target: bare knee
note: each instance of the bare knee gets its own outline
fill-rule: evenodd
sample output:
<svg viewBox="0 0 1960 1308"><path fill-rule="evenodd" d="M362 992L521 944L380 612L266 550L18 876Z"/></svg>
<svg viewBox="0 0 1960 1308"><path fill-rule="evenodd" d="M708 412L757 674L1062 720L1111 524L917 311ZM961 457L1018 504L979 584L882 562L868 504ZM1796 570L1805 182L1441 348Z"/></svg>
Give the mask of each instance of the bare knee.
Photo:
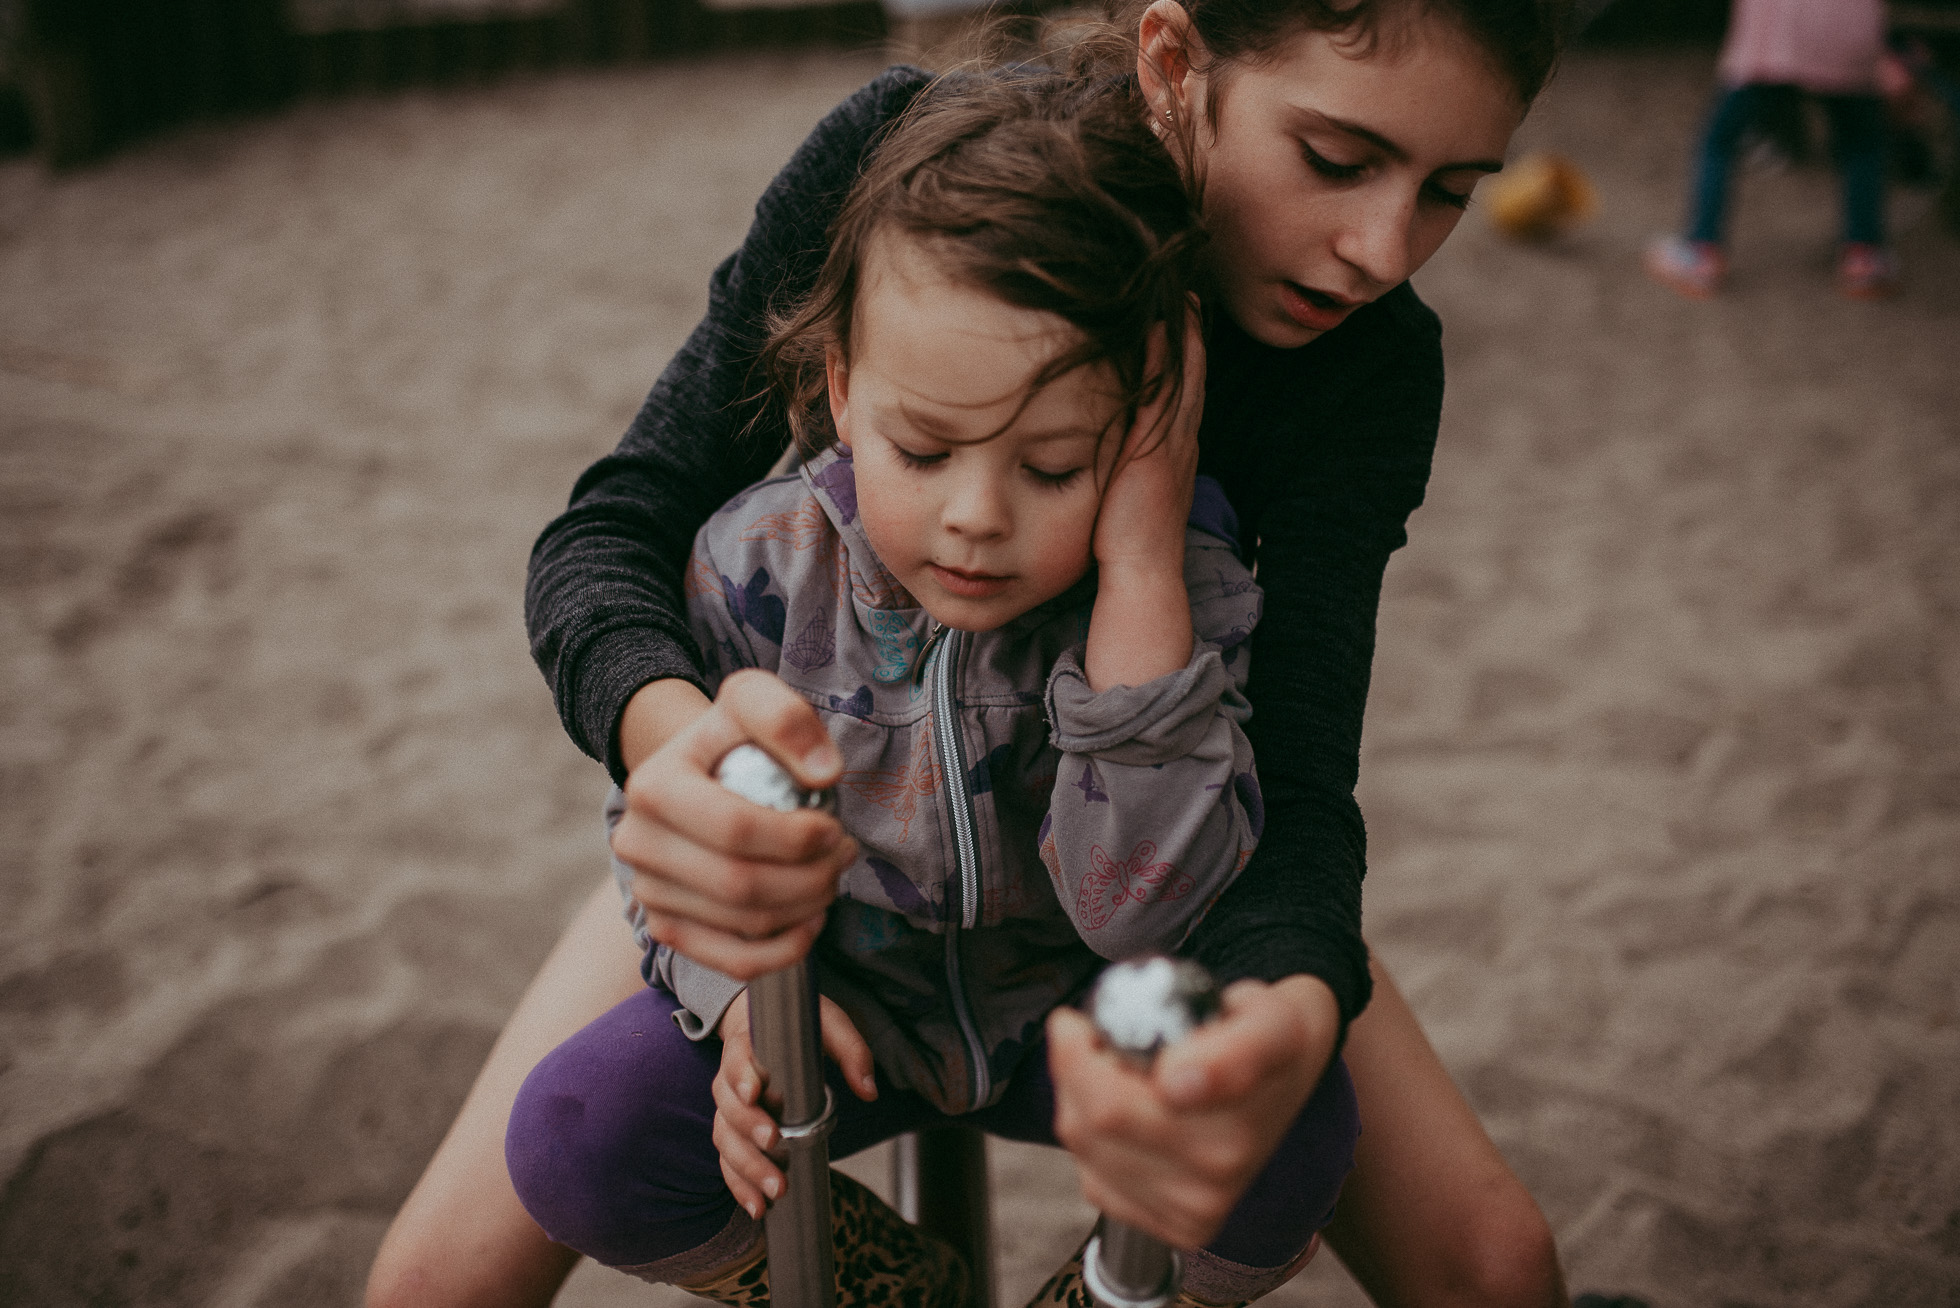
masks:
<svg viewBox="0 0 1960 1308"><path fill-rule="evenodd" d="M370 1272L364 1299L365 1308L410 1308L414 1305L430 1303L433 1299L422 1268L411 1259L402 1257L392 1238L383 1245Z"/></svg>
<svg viewBox="0 0 1960 1308"><path fill-rule="evenodd" d="M1455 1267L1458 1294L1449 1301L1485 1308L1569 1308L1552 1231L1537 1205L1521 1185L1514 1182L1492 1195L1460 1232Z"/></svg>
<svg viewBox="0 0 1960 1308"><path fill-rule="evenodd" d="M577 1259L576 1253L550 1242L527 1218L506 1191L474 1206L451 1205L457 1211L447 1212L424 1196L412 1197L382 1242L366 1285L365 1308L547 1308Z"/></svg>

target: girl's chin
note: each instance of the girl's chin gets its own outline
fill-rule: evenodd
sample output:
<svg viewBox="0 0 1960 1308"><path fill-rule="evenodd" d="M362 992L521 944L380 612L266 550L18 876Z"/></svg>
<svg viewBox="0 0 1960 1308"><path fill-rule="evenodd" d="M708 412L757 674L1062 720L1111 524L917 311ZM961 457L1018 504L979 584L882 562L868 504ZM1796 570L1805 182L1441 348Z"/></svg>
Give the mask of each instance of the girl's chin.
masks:
<svg viewBox="0 0 1960 1308"><path fill-rule="evenodd" d="M1259 293L1247 290L1231 296L1227 301L1227 310L1233 320L1248 336L1266 346L1282 349L1299 348L1318 338L1323 332L1300 323L1291 316L1275 294L1268 288Z"/></svg>
<svg viewBox="0 0 1960 1308"><path fill-rule="evenodd" d="M1298 348L1310 343L1323 334L1323 330L1307 327L1295 321L1281 310L1274 307L1261 321L1261 330L1247 329L1248 333L1263 344L1276 348L1287 349Z"/></svg>

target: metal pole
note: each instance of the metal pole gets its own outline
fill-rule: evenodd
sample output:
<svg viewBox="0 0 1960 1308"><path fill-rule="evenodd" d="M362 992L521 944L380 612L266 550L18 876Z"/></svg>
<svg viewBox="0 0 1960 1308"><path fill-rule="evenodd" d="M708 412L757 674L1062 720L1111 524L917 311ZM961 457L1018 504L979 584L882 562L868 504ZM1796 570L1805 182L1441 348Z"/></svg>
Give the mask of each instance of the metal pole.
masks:
<svg viewBox="0 0 1960 1308"><path fill-rule="evenodd" d="M894 1205L900 1216L959 1251L969 1270L969 1294L965 1308L993 1308L993 1268L986 1140L984 1133L970 1126L952 1125L929 1128L895 1138L892 1165Z"/></svg>
<svg viewBox="0 0 1960 1308"><path fill-rule="evenodd" d="M765 1086L764 1105L777 1118L782 1145L774 1156L785 1172L786 1188L765 1215L765 1239L768 1248L771 1304L778 1308L832 1308L835 1291L827 1139L834 1121L834 1106L824 1080L818 1016L818 997L809 960L757 978L749 985L750 1037ZM721 784L752 802L781 811L832 807L830 792L804 792L763 750L744 744L727 754L716 771Z"/></svg>
<svg viewBox="0 0 1960 1308"><path fill-rule="evenodd" d="M756 1059L766 1081L765 1103L775 1111L782 1143L775 1157L784 1168L787 1182L783 1195L769 1206L765 1218L765 1235L769 1251L771 1304L786 1308L831 1308L834 1297L834 1260L831 1227L827 1137L835 1117L822 1071L814 980L808 960L755 979L750 986L750 1031Z"/></svg>
<svg viewBox="0 0 1960 1308"><path fill-rule="evenodd" d="M1148 1067L1162 1049L1182 1039L1219 1010L1218 989L1204 968L1187 960L1155 957L1113 966L1100 977L1090 1000L1090 1014L1100 1034L1119 1054L1140 1067ZM1177 1251L1130 1225L1104 1217L1083 1254L1083 1281L1099 1308L1165 1308L1178 1296L1183 1268Z"/></svg>

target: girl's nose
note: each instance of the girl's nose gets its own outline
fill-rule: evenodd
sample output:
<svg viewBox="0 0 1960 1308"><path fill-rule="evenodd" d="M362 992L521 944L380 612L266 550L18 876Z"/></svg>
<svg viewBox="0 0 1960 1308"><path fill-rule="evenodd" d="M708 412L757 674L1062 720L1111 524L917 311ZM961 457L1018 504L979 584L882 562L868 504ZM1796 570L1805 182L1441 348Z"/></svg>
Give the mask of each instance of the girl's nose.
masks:
<svg viewBox="0 0 1960 1308"><path fill-rule="evenodd" d="M1417 204L1417 194L1401 186L1364 187L1353 193L1353 206L1335 240L1334 253L1368 279L1377 295L1405 281L1413 270L1412 250Z"/></svg>
<svg viewBox="0 0 1960 1308"><path fill-rule="evenodd" d="M941 521L945 529L961 536L979 539L989 539L1005 535L1010 528L1011 519L1006 499L994 476L977 467L953 478L941 509Z"/></svg>

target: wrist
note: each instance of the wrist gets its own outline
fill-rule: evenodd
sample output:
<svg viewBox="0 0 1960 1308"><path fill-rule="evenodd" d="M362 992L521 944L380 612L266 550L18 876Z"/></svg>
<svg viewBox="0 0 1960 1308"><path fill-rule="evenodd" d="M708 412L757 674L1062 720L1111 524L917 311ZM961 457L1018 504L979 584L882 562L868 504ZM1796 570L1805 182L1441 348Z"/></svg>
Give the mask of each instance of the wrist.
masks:
<svg viewBox="0 0 1960 1308"><path fill-rule="evenodd" d="M1099 595L1114 591L1124 593L1135 592L1157 598L1159 593L1174 587L1182 598L1184 590L1184 540L1180 532L1174 548L1129 551L1117 557L1097 560L1097 583Z"/></svg>
<svg viewBox="0 0 1960 1308"><path fill-rule="evenodd" d="M1180 569L1169 577L1142 571L1100 575L1084 656L1084 668L1091 690L1099 693L1117 686L1139 686L1182 669L1189 663L1194 642L1188 595Z"/></svg>
<svg viewBox="0 0 1960 1308"><path fill-rule="evenodd" d="M1295 974L1273 983L1273 991L1284 1003L1298 1027L1302 1059L1317 1082L1332 1058L1340 1027L1339 1003L1332 989L1320 978L1307 974Z"/></svg>
<svg viewBox="0 0 1960 1308"><path fill-rule="evenodd" d="M630 698L621 716L617 731L621 758L630 773L683 729L711 707L711 700L691 683L675 677L648 682Z"/></svg>

